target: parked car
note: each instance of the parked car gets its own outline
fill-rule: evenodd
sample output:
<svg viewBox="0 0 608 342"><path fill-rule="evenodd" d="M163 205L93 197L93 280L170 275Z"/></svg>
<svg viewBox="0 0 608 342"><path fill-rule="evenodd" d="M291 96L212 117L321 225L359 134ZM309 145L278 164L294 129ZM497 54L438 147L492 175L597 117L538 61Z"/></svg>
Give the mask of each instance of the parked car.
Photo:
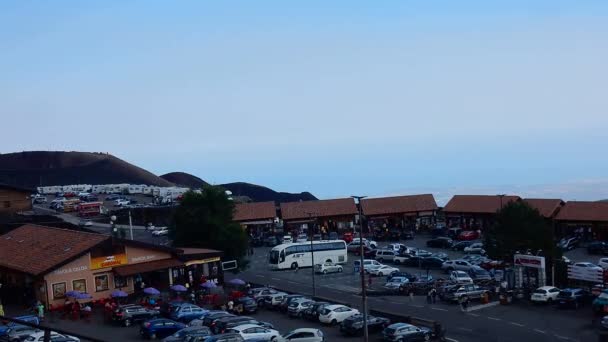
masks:
<svg viewBox="0 0 608 342"><path fill-rule="evenodd" d="M457 284L473 284L473 280L466 271L453 271L450 273L450 277L449 279Z"/></svg>
<svg viewBox="0 0 608 342"><path fill-rule="evenodd" d="M452 239L448 237L438 237L427 241L426 244L427 247L438 248L451 248L454 243Z"/></svg>
<svg viewBox="0 0 608 342"><path fill-rule="evenodd" d="M298 300L302 298L306 298L302 295L296 294L292 294L285 296L279 305L278 308L281 312L287 312L289 304L291 304L293 300Z"/></svg>
<svg viewBox="0 0 608 342"><path fill-rule="evenodd" d="M407 278L410 282L414 282L417 281L417 276L414 275L410 273L402 271L401 271L390 274L387 278L387 280L390 280L395 277L403 277Z"/></svg>
<svg viewBox="0 0 608 342"><path fill-rule="evenodd" d="M406 253L399 253L393 257L393 263L396 264L401 265L405 265L410 263L411 255Z"/></svg>
<svg viewBox="0 0 608 342"><path fill-rule="evenodd" d="M327 305L319 315L319 321L322 323L335 325L352 316L359 313L359 311L355 309L348 307L344 305Z"/></svg>
<svg viewBox="0 0 608 342"><path fill-rule="evenodd" d="M51 331L50 336L50 340L54 342L57 341L61 341L80 342L80 339L70 335L61 334ZM37 331L33 333L26 337L24 341L31 342L43 342L44 340L44 336L45 332L41 330L37 330Z"/></svg>
<svg viewBox="0 0 608 342"><path fill-rule="evenodd" d="M463 251L467 254L477 254L484 255L485 253L483 243L474 243L469 246L465 247Z"/></svg>
<svg viewBox="0 0 608 342"><path fill-rule="evenodd" d="M343 232L342 240L344 240L347 244L352 242L353 240L353 234L350 232L345 232L344 234Z"/></svg>
<svg viewBox="0 0 608 342"><path fill-rule="evenodd" d="M283 244L289 243L293 243L293 238L289 235L285 235L287 236L283 236L282 243Z"/></svg>
<svg viewBox="0 0 608 342"><path fill-rule="evenodd" d="M459 242L454 242L454 243L451 248L456 251L462 251L467 247L476 242L474 241L457 241Z"/></svg>
<svg viewBox="0 0 608 342"><path fill-rule="evenodd" d="M330 303L326 302L316 302L304 310L303 315L306 319L314 321L318 321L318 317L320 313L325 307L326 306L331 305Z"/></svg>
<svg viewBox="0 0 608 342"><path fill-rule="evenodd" d="M210 336L191 336L184 342L244 342L245 340L240 334L236 333L227 333L225 334L216 335Z"/></svg>
<svg viewBox="0 0 608 342"><path fill-rule="evenodd" d="M266 322L262 322L258 320L251 317L243 316L237 316L235 317L225 317L220 319L216 321L216 323L213 328L214 333L218 334L225 333L230 329L239 326L247 324L252 324L272 329L274 328L272 324Z"/></svg>
<svg viewBox="0 0 608 342"><path fill-rule="evenodd" d="M258 288L253 288L249 290L249 295L253 297L253 298L258 304L259 305L263 302L265 298L263 297L270 295L279 293L280 292L272 288L266 287L260 287Z"/></svg>
<svg viewBox="0 0 608 342"><path fill-rule="evenodd" d="M608 303L608 289L604 289L598 296L598 297L593 300L592 304L592 308L593 312L598 313L604 312L604 308Z"/></svg>
<svg viewBox="0 0 608 342"><path fill-rule="evenodd" d="M603 270L602 267L599 266L589 262L578 262L573 264L575 265L573 266L597 270L597 271L601 271Z"/></svg>
<svg viewBox="0 0 608 342"><path fill-rule="evenodd" d="M289 318L290 317L302 317L304 313L304 309L305 310L309 307L314 304L314 301L310 299L304 298L300 299L302 300L295 300L290 303L287 310Z"/></svg>
<svg viewBox="0 0 608 342"><path fill-rule="evenodd" d="M367 246L363 246L364 253L364 257L367 258L374 258L376 254L376 249ZM355 256L360 256L360 250L359 245L357 245L357 249L353 249L353 252Z"/></svg>
<svg viewBox="0 0 608 342"><path fill-rule="evenodd" d="M316 264L315 267L315 272L324 274L331 273L338 273L343 271L343 267L340 265L328 262L321 264Z"/></svg>
<svg viewBox="0 0 608 342"><path fill-rule="evenodd" d="M380 277L389 275L396 272L400 272L398 268L386 265L383 265L379 267L370 268L368 271L369 274L375 276L380 276Z"/></svg>
<svg viewBox="0 0 608 342"><path fill-rule="evenodd" d="M400 243L392 243L380 249L387 250L393 250L393 251L398 253L402 250L408 247Z"/></svg>
<svg viewBox="0 0 608 342"><path fill-rule="evenodd" d="M40 322L38 317L34 315L27 315L23 316L13 317L15 319L34 324L38 325ZM5 324L0 324L0 337L4 336L7 332L10 329L17 326L21 326L20 324L12 322L9 322Z"/></svg>
<svg viewBox="0 0 608 342"><path fill-rule="evenodd" d="M296 242L301 243L299 242L304 242L308 241L308 238L306 234L299 234L296 238Z"/></svg>
<svg viewBox="0 0 608 342"><path fill-rule="evenodd" d="M405 277L392 277L392 278L388 280L384 287L389 290L396 290L394 291L400 290L407 284L409 283L409 279Z"/></svg>
<svg viewBox="0 0 608 342"><path fill-rule="evenodd" d="M372 248L377 248L377 244L376 241L366 239L366 238L361 239L359 238L353 238L352 242L350 243L359 243L359 241L361 241L366 245L367 245Z"/></svg>
<svg viewBox="0 0 608 342"><path fill-rule="evenodd" d="M596 241L589 243L587 246L587 252L590 254L599 254L608 255L608 243L604 241Z"/></svg>
<svg viewBox="0 0 608 342"><path fill-rule="evenodd" d="M152 234L154 236L164 236L168 235L169 231L167 228L163 228L153 231Z"/></svg>
<svg viewBox="0 0 608 342"><path fill-rule="evenodd" d="M430 252L425 250L418 249L414 249L410 251L410 255L412 256L416 256L422 258L429 257L433 255L434 254Z"/></svg>
<svg viewBox="0 0 608 342"><path fill-rule="evenodd" d="M474 265L465 260L457 259L459 260L450 260L446 261L442 264L441 269L447 272L452 272L450 271L458 270L468 272L473 266Z"/></svg>
<svg viewBox="0 0 608 342"><path fill-rule="evenodd" d="M430 341L432 335L430 329L422 327L418 327L410 324L402 323L396 323L390 325L384 329L382 334L385 341L406 342L413 342Z"/></svg>
<svg viewBox="0 0 608 342"><path fill-rule="evenodd" d="M571 237L567 238L564 238L558 242L558 243L557 247L561 249L566 251L571 250L577 248L579 243L579 239L576 237Z"/></svg>
<svg viewBox="0 0 608 342"><path fill-rule="evenodd" d="M486 270L478 266L474 266L468 271L468 275L475 281L493 280L493 279L490 273Z"/></svg>
<svg viewBox="0 0 608 342"><path fill-rule="evenodd" d="M476 232L478 231L468 230L466 231L461 231L458 235L457 239L461 241L469 241L479 239L479 233Z"/></svg>
<svg viewBox="0 0 608 342"><path fill-rule="evenodd" d="M379 262L375 260L371 259L364 259L363 264L364 271L366 271L367 272L370 267L378 267L383 265ZM360 267L360 260L355 260L353 264L354 264L354 267Z"/></svg>
<svg viewBox="0 0 608 342"><path fill-rule="evenodd" d="M390 249L378 249L377 251L376 249L375 259L381 262L389 261L392 262L397 254L396 250Z"/></svg>
<svg viewBox="0 0 608 342"><path fill-rule="evenodd" d="M0 341L17 342L23 341L29 336L37 332L39 329L32 327L21 325L14 325L9 328L5 330L2 336L0 336Z"/></svg>
<svg viewBox="0 0 608 342"><path fill-rule="evenodd" d="M551 286L543 286L533 291L531 298L531 302L537 302L551 303L556 300L560 292L558 288Z"/></svg>
<svg viewBox="0 0 608 342"><path fill-rule="evenodd" d="M277 292L263 296L263 306L269 309L273 309L278 308L287 295L286 293L280 292ZM262 303L258 302L258 306Z"/></svg>
<svg viewBox="0 0 608 342"><path fill-rule="evenodd" d="M325 341L323 332L319 329L313 328L300 328L291 331L285 334L279 338L278 342L323 342Z"/></svg>
<svg viewBox="0 0 608 342"><path fill-rule="evenodd" d="M131 202L127 199L118 199L116 200L115 201L114 206L125 206L130 204Z"/></svg>
<svg viewBox="0 0 608 342"><path fill-rule="evenodd" d="M438 258L439 257L430 256L432 257L422 258L420 262L420 266L425 269L441 269L442 266L446 259Z"/></svg>
<svg viewBox="0 0 608 342"><path fill-rule="evenodd" d="M178 331L187 327L185 324L167 319L162 318L160 319L154 319L146 321L142 325L140 329L140 335L145 338L152 339L166 337L175 333Z"/></svg>
<svg viewBox="0 0 608 342"><path fill-rule="evenodd" d="M202 335L211 336L212 334L209 328L205 327L197 326L195 327L186 327L163 339L163 342L181 342L186 340L190 336L198 336Z"/></svg>
<svg viewBox="0 0 608 342"><path fill-rule="evenodd" d="M279 245L281 242L276 236L272 235L267 237L264 239L264 245L269 247L273 247Z"/></svg>
<svg viewBox="0 0 608 342"><path fill-rule="evenodd" d="M602 267L604 269L608 269L608 258L600 258L598 262L598 266Z"/></svg>
<svg viewBox="0 0 608 342"><path fill-rule="evenodd" d="M258 309L258 307L257 303L253 298L249 297L241 297L234 300L234 306L236 307L240 305L242 305L243 311L243 313L256 313Z"/></svg>
<svg viewBox="0 0 608 342"><path fill-rule="evenodd" d="M477 299L481 298L485 294L490 294L487 290L479 286L471 284L465 285L451 285L446 287L439 294L440 299L450 302L456 302L462 299Z"/></svg>
<svg viewBox="0 0 608 342"><path fill-rule="evenodd" d="M340 330L343 335L354 336L363 334L363 329L365 324L363 314L358 314L350 317L342 321L340 325ZM381 331L385 328L390 324L390 320L386 318L367 315L367 324L368 332L372 333Z"/></svg>
<svg viewBox="0 0 608 342"><path fill-rule="evenodd" d="M112 315L112 320L121 324L126 327L130 326L135 322L145 321L160 316L160 312L156 310L151 309L138 305L129 305L116 308Z"/></svg>
<svg viewBox="0 0 608 342"><path fill-rule="evenodd" d="M204 309L192 304L185 305L177 306L176 309L171 312L170 317L173 320L181 322L187 323L192 320L200 318L205 315L208 310Z"/></svg>
<svg viewBox="0 0 608 342"><path fill-rule="evenodd" d="M250 339L254 338L259 339L266 341L277 341L280 336L279 332L276 330L262 327L257 325L251 324L246 324L229 329L226 333L236 333L240 335L245 339Z"/></svg>
<svg viewBox="0 0 608 342"><path fill-rule="evenodd" d="M214 313L206 315L203 319L203 325L212 329L213 331L213 327L215 324L216 320L220 319L224 317L234 317L236 316L225 311L219 311Z"/></svg>
<svg viewBox="0 0 608 342"><path fill-rule="evenodd" d="M557 298L558 307L563 308L572 308L577 309L585 304L590 298L590 294L586 291L582 289L578 288L565 288L560 291Z"/></svg>

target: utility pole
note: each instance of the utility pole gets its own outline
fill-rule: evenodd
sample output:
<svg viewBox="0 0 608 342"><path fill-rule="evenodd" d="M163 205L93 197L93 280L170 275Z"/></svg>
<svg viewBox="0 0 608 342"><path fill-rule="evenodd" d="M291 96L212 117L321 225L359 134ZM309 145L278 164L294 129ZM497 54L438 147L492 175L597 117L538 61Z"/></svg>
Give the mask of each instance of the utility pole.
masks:
<svg viewBox="0 0 608 342"><path fill-rule="evenodd" d="M312 295L313 299L316 295L315 276L314 250L314 246L313 242L314 238L314 226L312 222L312 217L313 213L312 212L308 212L307 214L309 218L309 222L310 226L309 228L310 236L311 260L312 268Z"/></svg>
<svg viewBox="0 0 608 342"><path fill-rule="evenodd" d="M362 300L363 322L364 341L367 342L369 341L368 323L367 312L367 300L365 278L364 265L363 230L363 221L362 206L361 201L367 196L350 196L354 199L357 199L358 204L359 224L360 260L361 283L362 293Z"/></svg>
<svg viewBox="0 0 608 342"><path fill-rule="evenodd" d="M130 234L130 238L131 240L135 239L133 237L133 228L132 223L131 210L129 210L129 218Z"/></svg>

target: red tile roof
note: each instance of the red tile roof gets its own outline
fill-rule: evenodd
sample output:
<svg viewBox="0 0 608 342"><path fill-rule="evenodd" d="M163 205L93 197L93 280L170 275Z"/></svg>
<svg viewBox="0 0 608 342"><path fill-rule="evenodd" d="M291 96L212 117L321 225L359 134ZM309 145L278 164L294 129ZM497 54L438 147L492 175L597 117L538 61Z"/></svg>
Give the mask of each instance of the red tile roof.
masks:
<svg viewBox="0 0 608 342"><path fill-rule="evenodd" d="M435 199L432 194L422 194L420 195L401 196L377 198L363 199L361 203L362 209L364 215L380 215L406 213L413 213L425 211L433 211L438 209Z"/></svg>
<svg viewBox="0 0 608 342"><path fill-rule="evenodd" d="M0 266L33 275L39 275L49 271L63 263L81 255L93 247L107 240L109 236L98 234L72 230L32 225L28 224L15 229L4 235L0 236Z"/></svg>
<svg viewBox="0 0 608 342"><path fill-rule="evenodd" d="M533 207L537 209L543 217L550 218L555 216L561 207L565 203L560 199L538 199L526 198L525 201Z"/></svg>
<svg viewBox="0 0 608 342"><path fill-rule="evenodd" d="M485 214L495 214L500 208L501 204L501 200L500 196L494 195L454 195L443 209L444 212L453 213L462 213ZM502 201L503 206L512 201L520 200L520 196L503 196Z"/></svg>
<svg viewBox="0 0 608 342"><path fill-rule="evenodd" d="M275 204L272 200L268 202L262 202L250 203L236 204L235 206L234 221L248 221L268 219L272 219L276 217L276 209Z"/></svg>
<svg viewBox="0 0 608 342"><path fill-rule="evenodd" d="M341 199L335 199L311 201L293 202L281 203L281 208L282 218L286 220L303 219L311 217L325 217L334 216L355 215L358 211L353 198L343 198Z"/></svg>
<svg viewBox="0 0 608 342"><path fill-rule="evenodd" d="M571 221L593 221L608 222L608 202L596 202L574 201L569 201L564 205L556 216L556 220Z"/></svg>

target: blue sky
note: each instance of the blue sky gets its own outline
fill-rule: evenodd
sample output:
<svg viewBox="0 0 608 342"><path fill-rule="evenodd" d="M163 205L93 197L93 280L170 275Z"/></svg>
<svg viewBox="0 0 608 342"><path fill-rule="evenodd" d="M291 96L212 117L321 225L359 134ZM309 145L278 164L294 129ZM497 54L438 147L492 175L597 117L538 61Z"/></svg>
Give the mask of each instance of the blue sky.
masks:
<svg viewBox="0 0 608 342"><path fill-rule="evenodd" d="M250 181L284 191L309 191L323 198L360 194L373 195L432 192L441 197L453 193L511 193L579 199L608 198L607 117L608 93L608 3L604 1L440 1L303 1L191 1L169 2L153 1L45 2L7 1L0 3L0 111L7 130L1 137L0 152L31 150L72 150L109 152L159 174L177 170L193 173L210 182Z"/></svg>

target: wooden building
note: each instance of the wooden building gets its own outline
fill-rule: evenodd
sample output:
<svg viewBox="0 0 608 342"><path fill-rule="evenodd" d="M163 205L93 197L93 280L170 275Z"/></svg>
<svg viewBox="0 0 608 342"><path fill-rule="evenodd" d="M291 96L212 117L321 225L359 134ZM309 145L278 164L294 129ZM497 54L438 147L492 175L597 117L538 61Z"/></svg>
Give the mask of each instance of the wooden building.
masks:
<svg viewBox="0 0 608 342"><path fill-rule="evenodd" d="M353 198L336 199L309 201L293 202L281 203L280 207L281 211L281 215L284 225L285 232L297 232L305 230L311 225L318 228L315 229L315 233L328 233L332 231L340 232L350 230L354 227L355 219L358 211Z"/></svg>
<svg viewBox="0 0 608 342"><path fill-rule="evenodd" d="M384 229L415 230L416 228L431 227L435 222L436 213L438 209L437 204L432 194L421 194L419 195L399 196L375 198L366 198L361 201L362 212L366 219L370 228Z"/></svg>
<svg viewBox="0 0 608 342"><path fill-rule="evenodd" d="M557 232L563 237L577 235L583 240L608 240L608 202L571 201L567 201L556 216L555 220L557 227Z"/></svg>
<svg viewBox="0 0 608 342"><path fill-rule="evenodd" d="M28 211L32 210L32 203L31 194L35 192L35 190L11 185L4 184L0 184L0 214L14 214L19 212Z"/></svg>
<svg viewBox="0 0 608 342"><path fill-rule="evenodd" d="M278 218L276 205L272 200L267 202L243 203L235 205L234 221L240 223L247 231L250 235L256 235L261 233L274 232Z"/></svg>
<svg viewBox="0 0 608 342"><path fill-rule="evenodd" d="M518 196L496 195L454 195L443 209L448 227L458 227L466 229L483 229L490 226L494 221L496 213L505 205L512 201L519 201L522 199Z"/></svg>

